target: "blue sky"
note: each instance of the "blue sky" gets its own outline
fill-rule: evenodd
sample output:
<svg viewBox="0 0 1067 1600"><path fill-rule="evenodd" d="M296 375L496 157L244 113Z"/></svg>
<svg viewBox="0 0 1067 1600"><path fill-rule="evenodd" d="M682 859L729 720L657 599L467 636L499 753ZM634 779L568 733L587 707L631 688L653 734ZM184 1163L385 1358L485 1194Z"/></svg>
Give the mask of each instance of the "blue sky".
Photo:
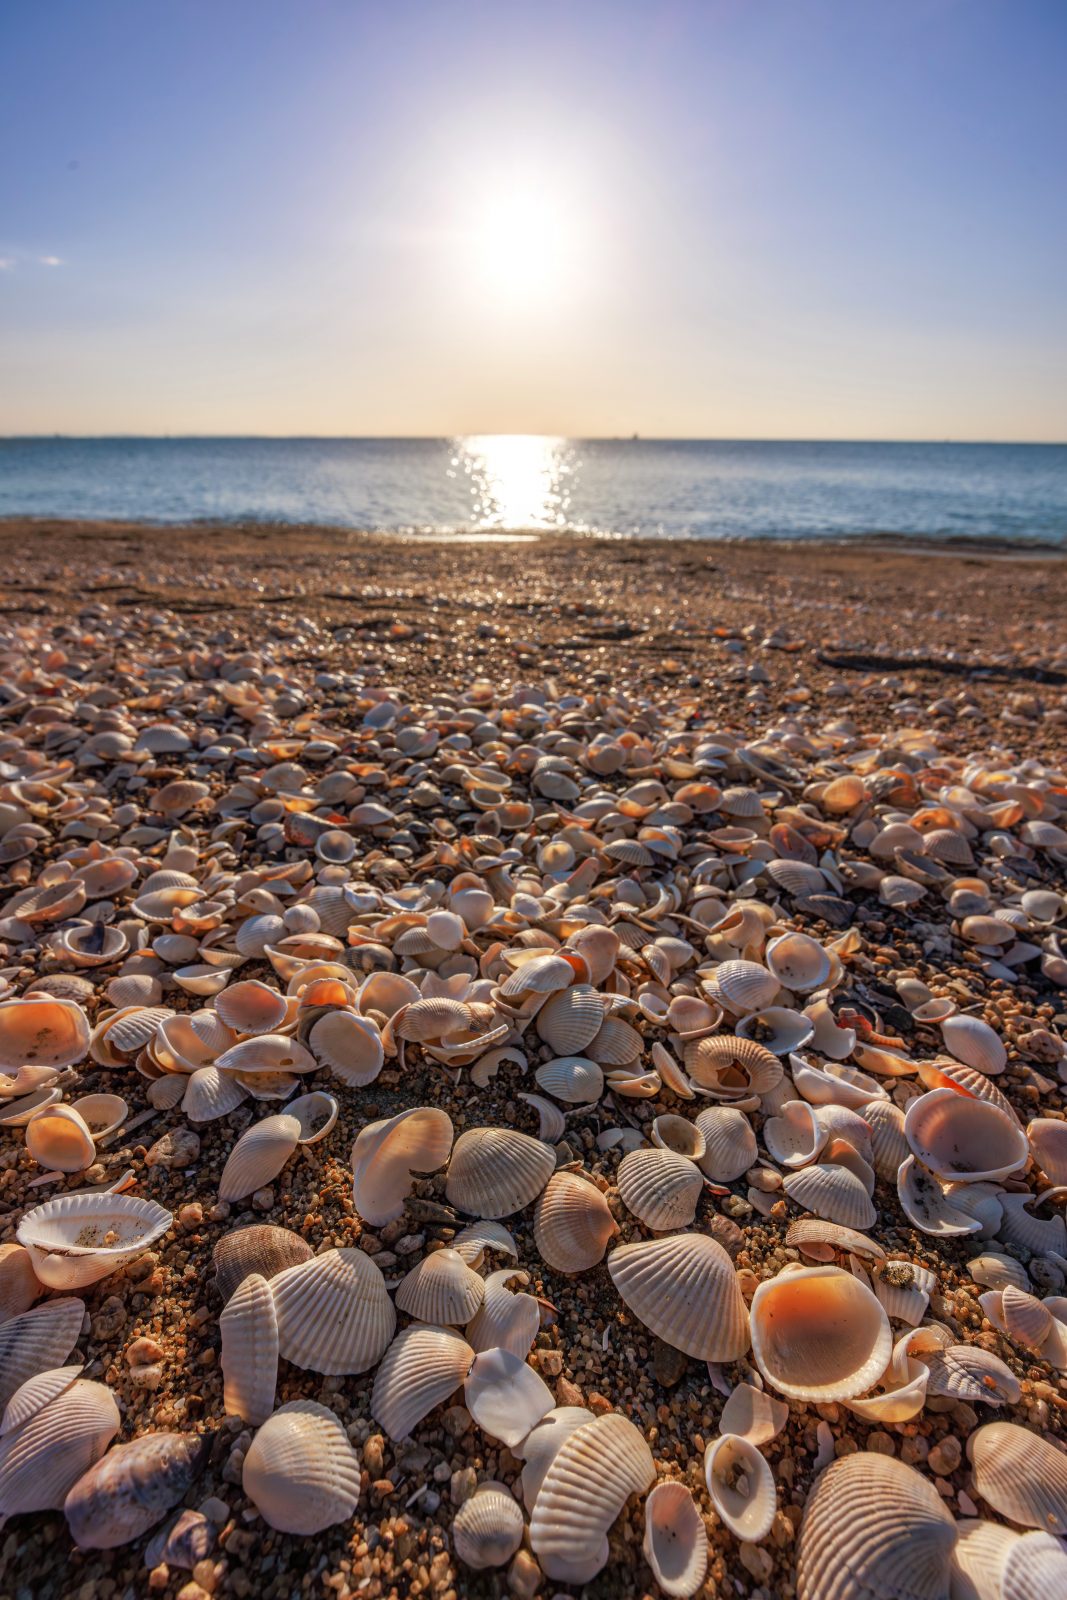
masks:
<svg viewBox="0 0 1067 1600"><path fill-rule="evenodd" d="M495 431L686 436L1067 439L1067 4L1057 0L706 0L702 3L335 3L331 0L135 0L9 0L0 10L0 432L428 434Z"/></svg>

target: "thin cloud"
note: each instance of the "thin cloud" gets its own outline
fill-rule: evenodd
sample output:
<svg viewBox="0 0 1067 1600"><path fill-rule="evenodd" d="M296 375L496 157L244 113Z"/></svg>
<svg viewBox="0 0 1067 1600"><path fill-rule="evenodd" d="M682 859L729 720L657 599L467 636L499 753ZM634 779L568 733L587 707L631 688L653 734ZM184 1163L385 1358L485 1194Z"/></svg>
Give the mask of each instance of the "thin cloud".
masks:
<svg viewBox="0 0 1067 1600"><path fill-rule="evenodd" d="M55 256L47 255L38 258L41 265L49 267L57 267L63 264L62 259Z"/></svg>
<svg viewBox="0 0 1067 1600"><path fill-rule="evenodd" d="M0 257L0 271L9 271L13 270L15 266L15 262L14 258L8 257Z"/></svg>

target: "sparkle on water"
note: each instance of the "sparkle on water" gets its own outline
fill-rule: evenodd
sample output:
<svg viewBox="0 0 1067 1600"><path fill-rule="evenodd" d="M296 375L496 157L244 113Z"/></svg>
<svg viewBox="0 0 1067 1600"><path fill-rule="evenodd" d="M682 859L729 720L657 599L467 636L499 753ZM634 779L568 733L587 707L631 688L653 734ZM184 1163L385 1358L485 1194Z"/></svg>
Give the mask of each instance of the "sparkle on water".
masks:
<svg viewBox="0 0 1067 1600"><path fill-rule="evenodd" d="M532 435L475 435L458 440L449 468L449 477L467 480L471 501L471 525L484 533L493 530L547 530L567 526L570 502L569 479L578 461L573 446L566 439Z"/></svg>

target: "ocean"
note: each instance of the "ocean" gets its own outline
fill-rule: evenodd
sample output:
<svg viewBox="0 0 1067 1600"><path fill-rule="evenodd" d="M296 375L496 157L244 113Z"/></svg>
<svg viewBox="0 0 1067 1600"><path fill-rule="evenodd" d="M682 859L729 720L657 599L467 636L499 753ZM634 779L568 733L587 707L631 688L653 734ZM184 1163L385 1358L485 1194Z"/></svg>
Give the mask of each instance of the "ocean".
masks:
<svg viewBox="0 0 1067 1600"><path fill-rule="evenodd" d="M181 438L13 438L0 440L0 516L118 519L163 524L207 520L326 524L362 530L488 538L554 531L622 537L821 539L866 535L1067 545L1067 445L1039 445L601 440L574 440L532 436L469 436L451 439Z"/></svg>

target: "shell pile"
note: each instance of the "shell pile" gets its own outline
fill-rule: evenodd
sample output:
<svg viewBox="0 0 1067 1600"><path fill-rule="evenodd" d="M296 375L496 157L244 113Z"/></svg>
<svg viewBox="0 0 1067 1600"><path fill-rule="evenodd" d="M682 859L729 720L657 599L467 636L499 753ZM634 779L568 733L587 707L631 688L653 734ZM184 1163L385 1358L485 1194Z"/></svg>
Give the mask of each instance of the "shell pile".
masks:
<svg viewBox="0 0 1067 1600"><path fill-rule="evenodd" d="M506 1567L511 1592L593 1583L620 1564L667 1595L692 1596L730 1571L759 1591L830 1600L1067 1594L1067 887L1067 775L1021 749L972 754L903 693L889 733L795 691L747 731L711 716L696 685L639 693L609 680L453 681L415 695L310 626L263 642L95 607L70 626L6 628L0 653L0 1150L5 1201L0 1261L0 1518L56 1513L55 1540L91 1552L142 1540L154 1587L220 1592L288 1540L308 1541L306 1562L348 1540L334 1592L377 1594L378 1519L423 1593ZM166 1312L182 1285L196 1314Z"/></svg>

